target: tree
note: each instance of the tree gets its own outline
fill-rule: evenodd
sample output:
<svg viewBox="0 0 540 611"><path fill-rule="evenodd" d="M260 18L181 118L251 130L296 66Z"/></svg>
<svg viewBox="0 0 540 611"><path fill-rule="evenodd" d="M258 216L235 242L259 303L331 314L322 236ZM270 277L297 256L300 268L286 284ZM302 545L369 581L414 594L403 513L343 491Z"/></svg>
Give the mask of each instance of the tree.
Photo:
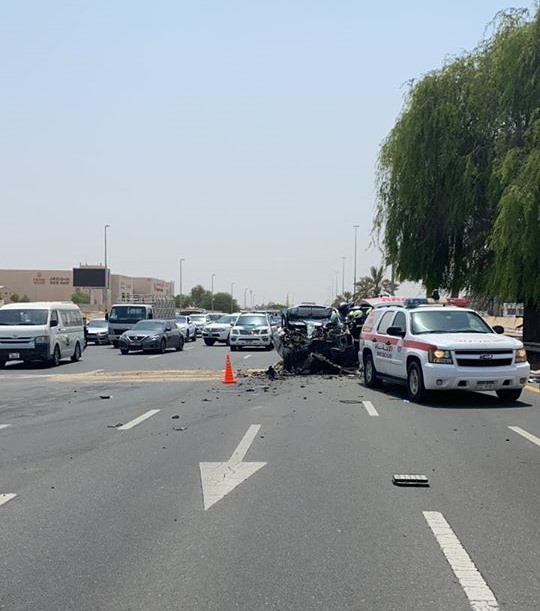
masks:
<svg viewBox="0 0 540 611"><path fill-rule="evenodd" d="M190 299L192 306L209 309L211 305L211 292L207 290L201 285L196 285L191 289L190 294L189 301Z"/></svg>
<svg viewBox="0 0 540 611"><path fill-rule="evenodd" d="M10 296L10 301L16 303L20 301L20 297L19 294L15 293L12 293Z"/></svg>
<svg viewBox="0 0 540 611"><path fill-rule="evenodd" d="M378 173L378 201L374 228L382 243L386 263L393 265L398 280L423 281L428 293L438 287L455 295L464 289L474 296L484 296L526 302L525 318L540 321L540 285L537 281L540 267L540 9L531 22L525 10L512 9L498 15L493 35L474 50L448 62L440 69L411 84L403 111L380 149ZM540 341L540 324L525 324L524 339Z"/></svg>
<svg viewBox="0 0 540 611"><path fill-rule="evenodd" d="M90 298L89 294L85 293L83 293L78 287L75 292L72 294L71 298L74 304L89 304L90 302Z"/></svg>

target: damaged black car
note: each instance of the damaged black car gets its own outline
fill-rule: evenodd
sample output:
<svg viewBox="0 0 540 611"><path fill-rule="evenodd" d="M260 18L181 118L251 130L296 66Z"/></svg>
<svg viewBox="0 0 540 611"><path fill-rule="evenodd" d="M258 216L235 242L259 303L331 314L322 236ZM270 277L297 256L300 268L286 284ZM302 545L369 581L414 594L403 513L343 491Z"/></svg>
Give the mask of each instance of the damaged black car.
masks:
<svg viewBox="0 0 540 611"><path fill-rule="evenodd" d="M283 360L283 366L286 371L297 374L336 372L352 372L358 365L358 353L349 330L343 319L335 308L314 304L301 304L282 310L281 325L274 333L274 347Z"/></svg>

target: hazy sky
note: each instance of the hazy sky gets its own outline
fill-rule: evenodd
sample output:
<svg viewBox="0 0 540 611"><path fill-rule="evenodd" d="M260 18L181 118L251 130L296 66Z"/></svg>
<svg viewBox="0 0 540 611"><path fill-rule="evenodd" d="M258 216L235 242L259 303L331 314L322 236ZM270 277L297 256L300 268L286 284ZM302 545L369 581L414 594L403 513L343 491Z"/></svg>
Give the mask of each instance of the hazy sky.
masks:
<svg viewBox="0 0 540 611"><path fill-rule="evenodd" d="M345 289L353 287L354 224L359 224L357 277L367 274L370 265L380 264L380 252L369 244L375 201L374 175L379 146L399 115L407 82L441 66L445 58L475 47L498 10L513 6L535 7L535 1L459 0L390 0L381 3L346 0L146 0L89 1L20 0L2 3L0 26L0 152L1 252L0 268L68 269L81 263L101 263L104 258L104 225L108 223L108 255L111 272L179 281L179 259L183 257L183 292L200 283L209 289L214 274L214 292L231 290L239 301L252 292L254 301L327 301L336 282L341 293L343 260L345 256Z"/></svg>

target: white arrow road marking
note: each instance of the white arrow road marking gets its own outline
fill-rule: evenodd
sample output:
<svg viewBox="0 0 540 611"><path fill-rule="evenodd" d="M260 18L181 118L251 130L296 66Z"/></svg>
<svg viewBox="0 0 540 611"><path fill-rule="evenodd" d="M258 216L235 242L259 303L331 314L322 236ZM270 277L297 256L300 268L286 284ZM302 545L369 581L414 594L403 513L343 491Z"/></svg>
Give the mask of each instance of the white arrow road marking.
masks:
<svg viewBox="0 0 540 611"><path fill-rule="evenodd" d="M205 462L200 463L200 468L204 510L208 509L261 468L267 464L266 462L242 462L248 450L262 425L251 425L229 460L223 463Z"/></svg>
<svg viewBox="0 0 540 611"><path fill-rule="evenodd" d="M3 429L7 428L11 426L11 424L0 424L0 430Z"/></svg>
<svg viewBox="0 0 540 611"><path fill-rule="evenodd" d="M131 421L117 428L117 430L128 430L139 424L154 415L160 411L159 409L152 409Z"/></svg>
<svg viewBox="0 0 540 611"><path fill-rule="evenodd" d="M539 446L540 446L540 438L539 438L524 430L519 427L515 426L509 426L508 428L512 430L518 434L522 436L533 443Z"/></svg>
<svg viewBox="0 0 540 611"><path fill-rule="evenodd" d="M424 511L423 514L438 542L447 560L460 583L474 611L495 611L499 609L498 603L493 593L486 583L450 526L441 513L430 511Z"/></svg>
<svg viewBox="0 0 540 611"><path fill-rule="evenodd" d="M364 401L362 402L366 410L370 416L379 416L379 414L373 405L371 401Z"/></svg>
<svg viewBox="0 0 540 611"><path fill-rule="evenodd" d="M0 492L0 506L6 503L16 497L18 495L11 493L7 493L1 494Z"/></svg>

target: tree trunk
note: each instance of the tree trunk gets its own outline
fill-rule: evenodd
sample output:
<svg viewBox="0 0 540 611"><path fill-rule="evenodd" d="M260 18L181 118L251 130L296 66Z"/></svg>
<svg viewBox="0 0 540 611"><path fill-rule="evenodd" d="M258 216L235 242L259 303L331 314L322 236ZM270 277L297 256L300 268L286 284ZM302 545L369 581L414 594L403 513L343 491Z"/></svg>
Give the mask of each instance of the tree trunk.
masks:
<svg viewBox="0 0 540 611"><path fill-rule="evenodd" d="M540 305L530 302L525 305L524 309L523 330L523 342L533 342L540 343Z"/></svg>

